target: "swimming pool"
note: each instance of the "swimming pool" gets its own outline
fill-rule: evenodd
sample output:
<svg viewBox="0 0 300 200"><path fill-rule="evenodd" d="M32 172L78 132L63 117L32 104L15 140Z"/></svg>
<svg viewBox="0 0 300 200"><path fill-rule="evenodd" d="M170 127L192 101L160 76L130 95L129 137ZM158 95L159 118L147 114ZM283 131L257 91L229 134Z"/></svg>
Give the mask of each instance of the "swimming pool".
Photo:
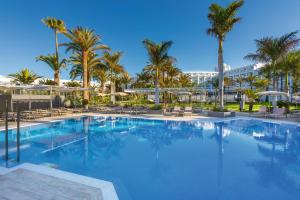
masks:
<svg viewBox="0 0 300 200"><path fill-rule="evenodd" d="M223 121L196 121L184 122L129 118L93 117L78 118L21 128L21 162L29 162L37 164L49 164L63 170L113 182L120 200L197 200L202 199L243 200L293 200L300 199L300 127L292 124L278 124L250 119L242 119ZM17 138L13 129L10 133L10 142ZM0 139L3 143L3 131ZM10 157L16 156L11 152ZM14 146L13 141L10 146Z"/></svg>

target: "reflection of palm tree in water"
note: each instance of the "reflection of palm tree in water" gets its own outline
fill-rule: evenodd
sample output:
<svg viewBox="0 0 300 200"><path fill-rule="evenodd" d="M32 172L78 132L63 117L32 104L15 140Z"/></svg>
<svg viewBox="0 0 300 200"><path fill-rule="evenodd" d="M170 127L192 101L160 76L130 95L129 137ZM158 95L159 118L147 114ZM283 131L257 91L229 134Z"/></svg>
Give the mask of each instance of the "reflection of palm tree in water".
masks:
<svg viewBox="0 0 300 200"><path fill-rule="evenodd" d="M218 145L218 149L217 166L217 179L218 193L218 197L221 197L222 184L223 172L224 146L224 142L226 142L224 139L225 135L224 134L224 124L222 123L215 123L215 130L214 134L210 136L211 139L215 139Z"/></svg>
<svg viewBox="0 0 300 200"><path fill-rule="evenodd" d="M91 119L90 117L84 117L83 120L83 131L85 136L84 143L84 165L88 164L87 163L88 156L89 150L89 127Z"/></svg>
<svg viewBox="0 0 300 200"><path fill-rule="evenodd" d="M292 178L288 173L288 166L292 164L298 164L298 153L294 152L296 151L290 150L294 148L294 140L291 142L289 141L290 131L288 128L281 128L280 130L280 125L274 124L276 125L270 124L268 126L268 131L272 135L266 135L255 139L259 141L258 148L259 153L270 160L262 160L250 162L247 165L252 167L257 171L258 175L258 183L265 187L272 185L276 186L280 189L291 194L296 192L299 194L298 188L295 182ZM270 149L265 145L261 145L264 144L270 145ZM299 153L299 148L295 150ZM280 146L282 148L276 148Z"/></svg>

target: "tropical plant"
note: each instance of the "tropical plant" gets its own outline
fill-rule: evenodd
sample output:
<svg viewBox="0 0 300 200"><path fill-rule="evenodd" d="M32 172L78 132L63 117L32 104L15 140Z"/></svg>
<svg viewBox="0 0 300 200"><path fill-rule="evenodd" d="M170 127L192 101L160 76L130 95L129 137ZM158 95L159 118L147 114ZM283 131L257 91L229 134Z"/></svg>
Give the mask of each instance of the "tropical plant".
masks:
<svg viewBox="0 0 300 200"><path fill-rule="evenodd" d="M234 80L228 77L224 77L224 91L226 87L227 88L227 92L229 92L229 88L234 84Z"/></svg>
<svg viewBox="0 0 300 200"><path fill-rule="evenodd" d="M300 51L294 51L296 52L291 52L279 63L277 64L280 66L279 69L282 73L284 76L284 80L285 84L284 91L287 93L289 93L289 75L293 73L296 73L292 76L294 77L294 81L297 82L297 74L299 77L299 71L298 71L300 67Z"/></svg>
<svg viewBox="0 0 300 200"><path fill-rule="evenodd" d="M239 77L234 80L234 81L238 88L237 90L240 94L242 91L242 86L245 81L245 78L241 77Z"/></svg>
<svg viewBox="0 0 300 200"><path fill-rule="evenodd" d="M270 83L269 79L265 78L256 78L256 79L253 84L254 87L258 90L267 90L268 87Z"/></svg>
<svg viewBox="0 0 300 200"><path fill-rule="evenodd" d="M255 91L251 89L246 89L248 90L244 90L244 94L245 94L248 100L249 106L249 112L252 112L253 108L253 106L255 102L258 97L258 96Z"/></svg>
<svg viewBox="0 0 300 200"><path fill-rule="evenodd" d="M83 79L83 73L82 58L82 54L78 53L79 52L74 52L71 56L68 61L72 66L72 67L69 74L71 79L74 80L78 78L81 80ZM90 86L91 79L94 78L94 71L98 69L101 64L98 54L94 53L95 52L90 52L87 57L88 74L87 78L88 86Z"/></svg>
<svg viewBox="0 0 300 200"><path fill-rule="evenodd" d="M68 81L70 82L66 82L63 84L67 87L82 87L82 84L80 82L76 81Z"/></svg>
<svg viewBox="0 0 300 200"><path fill-rule="evenodd" d="M154 87L154 83L153 80L155 79L152 74L145 70L144 69L141 73L137 73L136 75L136 79L137 80L133 81L132 86L134 88L150 88Z"/></svg>
<svg viewBox="0 0 300 200"><path fill-rule="evenodd" d="M155 74L155 104L159 106L159 75L162 68L165 64L171 60L175 60L173 58L168 55L168 51L172 45L173 41L164 41L160 43L157 44L147 39L143 41L143 43L148 53L149 61L149 63L146 68L147 69Z"/></svg>
<svg viewBox="0 0 300 200"><path fill-rule="evenodd" d="M132 79L130 75L126 72L122 74L120 80L121 84L124 84L124 88L127 89L128 89L128 85L132 82Z"/></svg>
<svg viewBox="0 0 300 200"><path fill-rule="evenodd" d="M27 68L26 68L22 70L21 71L14 74L9 74L8 76L13 79L12 81L13 83L26 84L31 84L35 81L40 78L42 78L42 76L40 76L35 73L31 71Z"/></svg>
<svg viewBox="0 0 300 200"><path fill-rule="evenodd" d="M254 61L266 63L266 69L269 77L272 78L272 84L273 90L277 90L278 76L279 68L279 64L291 50L293 50L299 44L300 40L297 36L298 32L299 31L295 31L284 35L278 38L270 37L266 37L259 40L255 40L256 45L257 49L255 53L249 54L244 58L247 59L252 60ZM272 77L269 75L272 74Z"/></svg>
<svg viewBox="0 0 300 200"><path fill-rule="evenodd" d="M55 54L51 54L53 55L42 56L38 56L36 59L36 61L41 61L47 64L54 72L54 79L55 85L59 85L60 81L60 69L65 68L66 66L66 59L62 59L59 63L57 60L57 58Z"/></svg>
<svg viewBox="0 0 300 200"><path fill-rule="evenodd" d="M236 17L238 10L240 9L244 2L243 0L238 0L231 3L226 7L223 7L217 4L213 4L209 7L209 11L208 18L211 25L211 27L207 29L207 34L216 37L218 40L219 47L218 48L218 60L219 82L219 103L221 108L223 109L224 107L224 73L223 50L223 43L225 40L227 34L232 30L234 25L240 21L241 21L241 17Z"/></svg>
<svg viewBox="0 0 300 200"><path fill-rule="evenodd" d="M43 79L45 80L40 80L39 83L41 85L56 85L56 84L53 80L49 79Z"/></svg>
<svg viewBox="0 0 300 200"><path fill-rule="evenodd" d="M61 45L66 46L66 52L71 51L74 53L80 54L82 59L81 61L81 65L83 69L83 87L85 88L89 88L89 84L88 79L89 75L88 64L88 56L91 54L95 53L95 51L100 50L109 49L107 46L100 43L101 39L102 38L93 31L93 30L86 28L81 27L77 27L77 28L70 30L68 30L65 34L66 37L70 39L70 42ZM88 90L84 90L83 94L83 98L88 100L89 98L89 94Z"/></svg>
<svg viewBox="0 0 300 200"><path fill-rule="evenodd" d="M257 77L255 76L251 73L249 76L245 77L244 81L248 83L250 87L251 91L253 89L253 85Z"/></svg>
<svg viewBox="0 0 300 200"><path fill-rule="evenodd" d="M105 91L105 84L108 80L109 76L108 78L108 71L106 67L107 66L100 64L102 65L96 65L98 66L94 67L92 75L94 80L96 80L101 83L100 84L101 92L104 93Z"/></svg>
<svg viewBox="0 0 300 200"><path fill-rule="evenodd" d="M182 73L181 72L178 79L179 85L178 83L178 87L182 87L184 88L191 87L193 85L191 79L190 75Z"/></svg>
<svg viewBox="0 0 300 200"><path fill-rule="evenodd" d="M126 73L124 68L120 63L121 58L122 56L122 52L109 53L110 52L105 51L102 58L103 62L103 63L106 67L109 73L108 73L109 75L108 76L110 80L111 92L111 101L114 105L115 103L115 94L116 80L125 73Z"/></svg>
<svg viewBox="0 0 300 200"><path fill-rule="evenodd" d="M55 39L55 58L54 56L55 60L56 58L55 63L56 61L55 66L59 66L60 60L59 62L58 43L58 34L61 33L65 33L66 31L66 27L64 21L52 17L48 17L43 19L42 20L42 21L46 26L50 28L54 31ZM56 85L59 85L60 83L59 76L59 72L55 71L55 75L54 76L56 77L54 81L55 81Z"/></svg>

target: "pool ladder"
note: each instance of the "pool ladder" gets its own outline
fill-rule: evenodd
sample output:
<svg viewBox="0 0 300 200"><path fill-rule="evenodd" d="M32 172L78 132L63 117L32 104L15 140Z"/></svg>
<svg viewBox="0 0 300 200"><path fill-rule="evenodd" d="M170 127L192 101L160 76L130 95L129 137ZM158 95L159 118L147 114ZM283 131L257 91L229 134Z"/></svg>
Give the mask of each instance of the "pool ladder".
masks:
<svg viewBox="0 0 300 200"><path fill-rule="evenodd" d="M6 99L5 108L5 141L4 145L5 150L5 154L4 158L7 163L9 160L9 145L8 128L8 102ZM17 133L16 150L16 161L19 162L20 160L20 110L17 106L17 120L16 118L17 124Z"/></svg>

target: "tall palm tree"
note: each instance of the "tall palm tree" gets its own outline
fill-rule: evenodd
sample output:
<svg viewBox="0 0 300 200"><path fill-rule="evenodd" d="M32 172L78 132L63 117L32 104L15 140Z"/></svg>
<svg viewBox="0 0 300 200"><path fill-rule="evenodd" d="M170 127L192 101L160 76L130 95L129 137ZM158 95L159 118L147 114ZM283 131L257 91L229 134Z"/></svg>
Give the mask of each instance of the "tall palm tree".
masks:
<svg viewBox="0 0 300 200"><path fill-rule="evenodd" d="M160 43L157 44L150 40L147 39L143 41L143 43L148 53L149 61L147 68L155 73L155 104L159 106L159 77L160 71L161 69L168 60L173 59L173 58L168 55L168 51L174 42L170 41L164 41Z"/></svg>
<svg viewBox="0 0 300 200"><path fill-rule="evenodd" d="M54 81L56 85L59 85L60 81L60 69L61 69L67 66L66 65L67 60L65 59L63 59L59 62L57 62L57 58L55 54L44 56L42 55L37 57L36 59L37 61L41 61L47 64L54 72Z"/></svg>
<svg viewBox="0 0 300 200"><path fill-rule="evenodd" d="M241 18L236 16L239 9L240 9L244 2L243 0L236 0L228 5L227 7L223 7L217 4L213 4L209 7L209 11L208 18L211 25L211 27L207 29L207 34L216 37L218 40L219 47L218 48L218 60L219 82L219 94L220 106L223 110L224 106L224 73L223 50L223 43L225 40L227 34L232 30L234 25L240 21L241 21Z"/></svg>
<svg viewBox="0 0 300 200"><path fill-rule="evenodd" d="M109 77L111 85L111 101L114 105L115 103L115 87L116 81L119 77L125 73L126 73L124 68L120 63L121 58L122 56L122 52L109 53L110 52L105 51L102 58L103 62L103 63L107 68L109 72Z"/></svg>
<svg viewBox="0 0 300 200"><path fill-rule="evenodd" d="M272 76L272 84L273 90L277 90L278 71L279 67L278 63L283 60L285 56L299 44L300 40L297 36L298 32L299 31L295 31L284 35L280 37L276 38L272 37L266 37L259 40L255 40L256 46L257 49L255 53L249 54L244 58L246 59L266 63L268 68L271 70Z"/></svg>
<svg viewBox="0 0 300 200"><path fill-rule="evenodd" d="M31 84L36 80L40 78L42 78L42 76L40 76L35 73L31 71L27 68L26 68L22 70L21 71L14 74L9 74L9 77L12 78L14 83L29 84Z"/></svg>
<svg viewBox="0 0 300 200"><path fill-rule="evenodd" d="M70 39L70 42L61 45L66 46L66 51L73 51L73 53L77 53L81 55L82 57L81 63L83 70L83 88L89 88L88 79L89 74L88 67L88 58L89 54L95 53L95 51L100 50L109 49L108 46L104 45L100 43L101 39L101 37L94 32L95 31L87 28L80 27L76 27L75 29L69 30L65 33L65 36ZM89 94L88 90L84 90L83 94L83 98L86 100L90 99L89 98Z"/></svg>
<svg viewBox="0 0 300 200"><path fill-rule="evenodd" d="M46 26L50 28L54 31L55 39L55 50L56 66L58 66L60 62L59 63L59 59L58 46L59 46L58 41L58 34L61 33L65 33L66 31L66 27L64 21L62 20L51 17L47 17L47 18L42 19L42 21ZM57 78L54 80L57 85L61 84L60 83L59 76L59 72L55 71L56 74L58 74L58 78Z"/></svg>

